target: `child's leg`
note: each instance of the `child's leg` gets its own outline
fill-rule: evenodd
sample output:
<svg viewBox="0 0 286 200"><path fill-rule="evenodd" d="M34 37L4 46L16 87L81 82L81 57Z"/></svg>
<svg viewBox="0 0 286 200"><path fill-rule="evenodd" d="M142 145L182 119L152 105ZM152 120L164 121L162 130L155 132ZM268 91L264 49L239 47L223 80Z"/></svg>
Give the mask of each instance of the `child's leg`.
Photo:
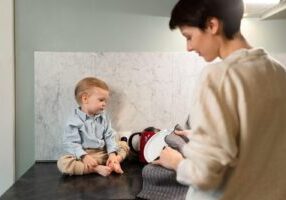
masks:
<svg viewBox="0 0 286 200"><path fill-rule="evenodd" d="M62 156L58 161L57 164L59 171L65 174L74 175L83 175L84 173L84 165L81 160L77 160L75 156L71 155L64 155L66 156Z"/></svg>
<svg viewBox="0 0 286 200"><path fill-rule="evenodd" d="M108 158L108 155L106 151L99 149L89 149L85 151L96 160L98 164L94 169L93 172L96 173L97 173L103 176L108 176L112 171L113 170L109 167L105 165L106 162Z"/></svg>
<svg viewBox="0 0 286 200"><path fill-rule="evenodd" d="M108 158L108 155L106 151L101 149L86 149L85 151L96 160L99 165L105 165L106 162Z"/></svg>
<svg viewBox="0 0 286 200"><path fill-rule="evenodd" d="M117 158L118 156L118 161L121 162L126 158L129 153L129 149L130 149L127 143L128 142L123 141L119 141L118 143L118 147L119 147Z"/></svg>
<svg viewBox="0 0 286 200"><path fill-rule="evenodd" d="M129 147L126 141L119 141L118 144L118 153L117 158L118 162L114 163L113 164L113 171L114 171L119 174L122 174L123 172L122 168L121 167L120 162L121 162L125 159L129 152Z"/></svg>

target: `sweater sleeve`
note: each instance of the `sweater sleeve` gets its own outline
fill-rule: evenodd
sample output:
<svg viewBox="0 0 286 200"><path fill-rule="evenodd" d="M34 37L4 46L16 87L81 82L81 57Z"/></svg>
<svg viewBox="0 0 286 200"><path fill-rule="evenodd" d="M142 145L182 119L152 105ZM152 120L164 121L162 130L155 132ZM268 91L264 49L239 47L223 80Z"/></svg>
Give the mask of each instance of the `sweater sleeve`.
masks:
<svg viewBox="0 0 286 200"><path fill-rule="evenodd" d="M239 127L238 124L238 117L236 105L236 95L234 83L228 76L227 68L222 67L210 66L204 70L198 90L197 96L192 114L192 122L193 132L188 143L183 146L182 151L185 159L179 163L177 170L177 181L183 184L192 185L204 189L213 189L219 186L223 178L228 167L235 165L238 149L236 142Z"/></svg>

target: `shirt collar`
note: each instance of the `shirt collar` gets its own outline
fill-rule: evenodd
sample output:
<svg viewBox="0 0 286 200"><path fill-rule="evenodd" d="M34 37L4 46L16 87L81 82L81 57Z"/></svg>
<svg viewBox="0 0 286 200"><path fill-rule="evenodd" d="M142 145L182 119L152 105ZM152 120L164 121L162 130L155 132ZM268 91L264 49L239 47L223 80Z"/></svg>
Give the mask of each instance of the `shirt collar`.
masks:
<svg viewBox="0 0 286 200"><path fill-rule="evenodd" d="M90 116L86 114L86 113L82 111L80 107L79 107L75 109L75 113L81 118L81 120L85 121L90 118L94 120L100 117L102 118L102 113L100 114L98 114L94 116Z"/></svg>
<svg viewBox="0 0 286 200"><path fill-rule="evenodd" d="M251 56L259 56L267 54L265 50L261 48L253 48L249 49L241 48L243 49L239 49L235 51L224 59L225 60L233 61L242 57Z"/></svg>

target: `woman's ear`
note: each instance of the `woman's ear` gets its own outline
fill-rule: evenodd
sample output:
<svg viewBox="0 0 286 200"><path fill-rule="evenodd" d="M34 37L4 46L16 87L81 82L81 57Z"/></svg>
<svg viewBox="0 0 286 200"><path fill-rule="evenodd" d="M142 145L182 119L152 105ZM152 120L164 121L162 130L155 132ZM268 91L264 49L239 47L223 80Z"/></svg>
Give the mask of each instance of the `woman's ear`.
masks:
<svg viewBox="0 0 286 200"><path fill-rule="evenodd" d="M213 17L208 20L207 21L206 27L207 31L211 32L210 33L215 35L216 34L220 33L220 31L222 28L222 24L220 20L214 17Z"/></svg>

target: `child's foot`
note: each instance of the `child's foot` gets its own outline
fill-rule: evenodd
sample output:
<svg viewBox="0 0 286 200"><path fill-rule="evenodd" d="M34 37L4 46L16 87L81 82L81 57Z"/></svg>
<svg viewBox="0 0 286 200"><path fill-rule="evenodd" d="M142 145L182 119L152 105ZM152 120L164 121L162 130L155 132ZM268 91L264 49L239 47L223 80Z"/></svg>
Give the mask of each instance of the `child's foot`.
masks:
<svg viewBox="0 0 286 200"><path fill-rule="evenodd" d="M103 176L107 176L111 174L112 171L110 167L102 165L98 165L94 168L94 172L99 174Z"/></svg>
<svg viewBox="0 0 286 200"><path fill-rule="evenodd" d="M113 171L119 174L123 174L123 171L119 163L115 163L114 165L113 163Z"/></svg>

